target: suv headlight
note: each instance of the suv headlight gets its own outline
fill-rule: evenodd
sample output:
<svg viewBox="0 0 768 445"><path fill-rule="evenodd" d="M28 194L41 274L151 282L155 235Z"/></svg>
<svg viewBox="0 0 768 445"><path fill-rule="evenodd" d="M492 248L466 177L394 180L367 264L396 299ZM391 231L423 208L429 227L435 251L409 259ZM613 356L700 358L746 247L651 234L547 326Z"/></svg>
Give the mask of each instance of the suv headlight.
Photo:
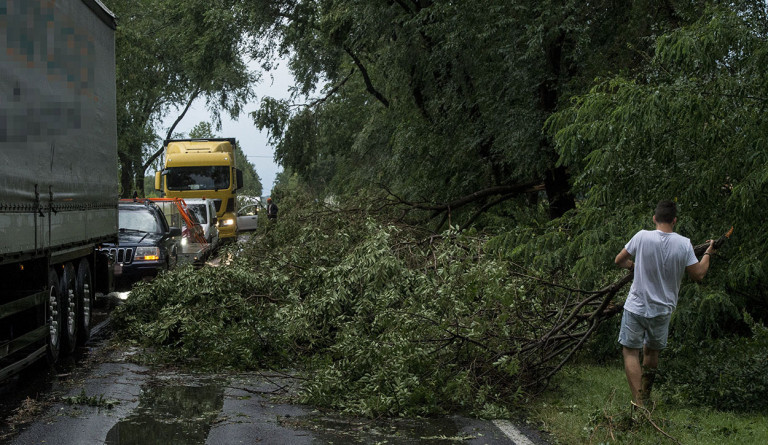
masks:
<svg viewBox="0 0 768 445"><path fill-rule="evenodd" d="M156 261L160 259L160 249L157 247L137 247L135 255L135 260L152 261Z"/></svg>

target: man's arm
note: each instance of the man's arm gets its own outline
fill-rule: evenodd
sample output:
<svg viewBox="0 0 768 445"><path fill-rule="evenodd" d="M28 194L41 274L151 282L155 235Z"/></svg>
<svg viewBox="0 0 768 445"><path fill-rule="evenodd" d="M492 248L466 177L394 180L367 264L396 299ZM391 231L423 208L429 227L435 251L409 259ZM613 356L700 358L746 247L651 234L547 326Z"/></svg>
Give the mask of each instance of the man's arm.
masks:
<svg viewBox="0 0 768 445"><path fill-rule="evenodd" d="M709 268L711 255L717 251L713 247L714 240L709 240L710 244L699 262L686 267L686 271L691 279L698 282L702 280L706 274Z"/></svg>
<svg viewBox="0 0 768 445"><path fill-rule="evenodd" d="M629 269L631 270L634 266L634 262L632 261L630 253L625 248L615 257L615 264L622 268Z"/></svg>

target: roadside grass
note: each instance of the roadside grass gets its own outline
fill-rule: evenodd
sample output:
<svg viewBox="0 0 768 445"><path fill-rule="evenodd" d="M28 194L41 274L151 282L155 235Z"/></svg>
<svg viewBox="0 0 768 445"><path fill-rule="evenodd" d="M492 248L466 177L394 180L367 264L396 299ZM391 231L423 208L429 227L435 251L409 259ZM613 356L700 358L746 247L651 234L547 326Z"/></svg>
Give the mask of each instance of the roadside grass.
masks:
<svg viewBox="0 0 768 445"><path fill-rule="evenodd" d="M603 444L607 443L636 444L710 444L725 445L768 444L768 415L764 413L728 412L670 402L665 400L663 388L656 390L653 398L656 403L650 414L651 422L637 413L633 416L630 406L630 397L621 363L617 362L603 366L585 365L575 365L563 371L551 388L536 401L532 408L532 415L540 424L540 428L550 433L555 443L566 444Z"/></svg>

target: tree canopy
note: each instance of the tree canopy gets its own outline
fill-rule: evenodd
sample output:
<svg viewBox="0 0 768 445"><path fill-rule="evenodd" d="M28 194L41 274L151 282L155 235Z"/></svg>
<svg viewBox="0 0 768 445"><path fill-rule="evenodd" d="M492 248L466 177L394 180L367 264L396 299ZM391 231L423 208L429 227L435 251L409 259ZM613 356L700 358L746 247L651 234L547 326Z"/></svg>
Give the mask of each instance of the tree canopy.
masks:
<svg viewBox="0 0 768 445"><path fill-rule="evenodd" d="M768 177L768 127L760 117L768 105L768 76L763 68L768 60L768 20L765 3L745 3L739 8L712 6L695 22L658 37L655 42L654 54L640 75L634 76L617 76L603 80L551 119L549 127L557 143L561 162L575 172L574 188L582 199L583 210L576 217L583 236L606 239L596 234L613 226L612 234L626 238L644 222L649 207L661 197L673 198L680 204L681 216L677 230L700 241L720 234L731 225L735 226L737 241L727 262L716 267L716 282L734 298L722 302L723 309L736 305L737 313L745 306L765 320L768 315L768 272L764 259L768 233L765 226ZM721 299L723 294L713 292L704 300Z"/></svg>
<svg viewBox="0 0 768 445"><path fill-rule="evenodd" d="M499 187L499 194L487 193L473 201L472 211L516 197L520 184L541 184L550 215L554 218L575 207L567 166L558 163L558 154L549 135L541 131L547 117L568 103L570 96L586 91L595 76L635 71L644 63L644 52L650 52L654 33L671 28L693 13L691 6L635 2L630 7L614 2L502 2L483 0L475 2L411 1L306 0L295 2L275 2L271 31L280 34L283 50L290 54L292 70L297 80L297 93L311 94L322 83L321 94L304 105L266 99L254 117L260 127L268 130L276 143L276 159L328 193L340 194L360 188L383 188L409 202L447 203L482 190Z"/></svg>
<svg viewBox="0 0 768 445"><path fill-rule="evenodd" d="M177 109L185 110L197 98L204 99L216 126L220 125L220 112L226 112L235 117L239 116L242 106L252 97L252 85L257 78L247 70L244 60L244 25L242 9L238 0L222 0L214 2L198 0L180 2L167 0L106 0L106 4L118 17L116 40L118 141L122 196L127 197L135 190L143 192L144 173L154 161L166 135L158 135L158 126L167 115ZM173 131L173 126L168 132L168 137Z"/></svg>

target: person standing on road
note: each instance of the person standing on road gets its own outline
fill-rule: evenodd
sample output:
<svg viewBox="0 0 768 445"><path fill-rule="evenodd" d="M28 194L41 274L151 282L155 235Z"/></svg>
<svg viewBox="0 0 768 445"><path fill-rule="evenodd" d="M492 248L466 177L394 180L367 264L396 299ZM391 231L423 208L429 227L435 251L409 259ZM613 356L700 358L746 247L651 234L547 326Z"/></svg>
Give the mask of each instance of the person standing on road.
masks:
<svg viewBox="0 0 768 445"><path fill-rule="evenodd" d="M278 208L276 204L273 202L271 198L267 198L267 219L273 221L277 219L278 212Z"/></svg>
<svg viewBox="0 0 768 445"><path fill-rule="evenodd" d="M657 204L653 218L656 229L638 231L616 257L615 265L634 271L634 279L625 303L618 342L623 346L623 359L628 383L632 394L633 404L643 406L649 399L659 360L659 352L666 347L671 315L677 304L678 294L684 271L695 281L703 279L709 269L711 256L715 251L712 239L700 262L696 257L690 239L673 232L677 219L677 208L675 202L662 201ZM643 352L642 366L640 359L641 348Z"/></svg>

